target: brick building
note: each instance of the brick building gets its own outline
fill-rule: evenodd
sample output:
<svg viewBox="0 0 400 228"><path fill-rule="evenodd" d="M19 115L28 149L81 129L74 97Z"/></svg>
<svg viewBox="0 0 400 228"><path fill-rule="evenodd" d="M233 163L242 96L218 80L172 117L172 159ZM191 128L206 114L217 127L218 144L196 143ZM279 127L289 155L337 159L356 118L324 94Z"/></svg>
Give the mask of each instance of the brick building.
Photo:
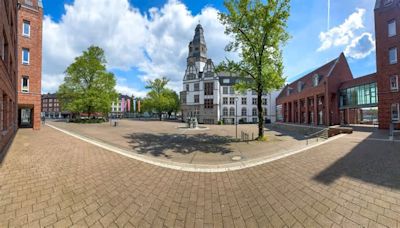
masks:
<svg viewBox="0 0 400 228"><path fill-rule="evenodd" d="M17 0L8 0L4 1L0 1L0 80L0 153L10 141L17 129L17 93L16 95L17 87L17 9Z"/></svg>
<svg viewBox="0 0 400 228"><path fill-rule="evenodd" d="M18 119L19 127L29 127L36 130L40 129L41 99L41 85L42 63L42 28L43 8L41 0L18 0L21 6L18 15L18 52L19 56L18 63Z"/></svg>
<svg viewBox="0 0 400 228"><path fill-rule="evenodd" d="M399 128L400 96L399 86L400 68L400 63L398 58L400 51L400 0L377 0L375 8L375 23L376 51L377 73L377 79L379 95L379 122L380 128L389 128L390 123L396 123Z"/></svg>
<svg viewBox="0 0 400 228"><path fill-rule="evenodd" d="M400 38L399 34L400 28L400 0L376 0L375 11L376 60L378 72L354 79L343 54L337 59L328 63L285 87L277 99L277 110L280 121L295 123L319 125L352 124L367 123L372 124L379 123L379 128L388 129L392 123L395 128L400 128L400 95L399 86L400 64L398 59L400 46Z"/></svg>
<svg viewBox="0 0 400 228"><path fill-rule="evenodd" d="M71 116L71 113L67 111L63 111L60 103L55 93L51 94L50 93L46 94L41 95L41 110L42 114L45 118L56 119L63 119L67 118Z"/></svg>

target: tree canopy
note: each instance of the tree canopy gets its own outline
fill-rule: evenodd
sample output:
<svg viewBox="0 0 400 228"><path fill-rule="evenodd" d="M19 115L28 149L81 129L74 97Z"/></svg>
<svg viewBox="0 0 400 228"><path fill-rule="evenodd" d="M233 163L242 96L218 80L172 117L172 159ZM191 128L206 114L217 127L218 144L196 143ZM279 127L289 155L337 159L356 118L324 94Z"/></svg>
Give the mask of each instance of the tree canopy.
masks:
<svg viewBox="0 0 400 228"><path fill-rule="evenodd" d="M167 78L163 77L162 78L158 78L152 81L152 80L148 81L146 88L150 90L147 95L143 100L143 109L150 112L156 112L159 116L160 120L162 120L162 114L167 112L170 116L172 112L177 112L180 107L180 102L178 94L174 91L165 87L169 81Z"/></svg>
<svg viewBox="0 0 400 228"><path fill-rule="evenodd" d="M282 46L289 40L289 35L286 31L290 8L290 0L270 0L266 1L258 0L225 0L224 3L228 13L220 13L219 18L221 22L225 27L225 34L233 37L233 41L228 44L225 49L227 51L240 51L240 61L227 60L223 62L217 67L217 71L226 71L238 74L241 80L236 86L237 90L241 91L249 89L256 92L258 99L257 103L258 113L258 139L263 141L264 137L263 125L264 121L262 103L262 95L276 89L280 89L284 85L285 79L283 75Z"/></svg>
<svg viewBox="0 0 400 228"><path fill-rule="evenodd" d="M109 112L111 107L112 101L117 98L117 94L115 90L116 81L114 75L106 70L106 60L104 52L100 47L91 46L80 56L75 58L75 62L70 65L65 71L66 75L63 83L59 88L57 94L63 109L76 113L87 113L89 117L94 113L101 113L105 114Z"/></svg>

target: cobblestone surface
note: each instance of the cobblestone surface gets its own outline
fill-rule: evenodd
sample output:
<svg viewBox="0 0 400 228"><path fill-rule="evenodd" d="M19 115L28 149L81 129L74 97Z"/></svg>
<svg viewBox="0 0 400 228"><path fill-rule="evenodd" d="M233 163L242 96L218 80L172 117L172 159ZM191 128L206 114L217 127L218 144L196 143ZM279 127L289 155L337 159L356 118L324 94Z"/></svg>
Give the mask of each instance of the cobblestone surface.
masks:
<svg viewBox="0 0 400 228"><path fill-rule="evenodd" d="M145 164L96 147L45 126L41 131L19 130L11 148L2 163L0 170L0 227L68 227L74 225L80 227L253 227L400 227L400 144L374 140L365 140L365 136L354 134L350 137L344 137L300 154L259 166L238 171L221 173L198 173L182 172Z"/></svg>

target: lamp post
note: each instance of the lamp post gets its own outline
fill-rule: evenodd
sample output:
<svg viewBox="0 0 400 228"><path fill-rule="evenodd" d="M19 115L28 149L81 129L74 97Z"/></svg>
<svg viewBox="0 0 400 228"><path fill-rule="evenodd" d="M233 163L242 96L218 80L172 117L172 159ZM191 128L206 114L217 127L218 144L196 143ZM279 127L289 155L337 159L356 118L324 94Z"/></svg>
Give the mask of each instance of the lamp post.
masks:
<svg viewBox="0 0 400 228"><path fill-rule="evenodd" d="M238 100L240 98L236 97L235 98L235 102L236 106L235 113L235 123L236 127L235 125L236 129L236 139L238 139L238 118L237 114Z"/></svg>

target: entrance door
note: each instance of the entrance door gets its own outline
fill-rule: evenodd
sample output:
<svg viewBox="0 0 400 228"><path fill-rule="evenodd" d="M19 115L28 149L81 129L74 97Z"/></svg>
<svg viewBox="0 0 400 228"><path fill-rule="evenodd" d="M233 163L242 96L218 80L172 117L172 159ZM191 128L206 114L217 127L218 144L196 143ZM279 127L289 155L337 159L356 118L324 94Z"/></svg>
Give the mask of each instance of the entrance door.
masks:
<svg viewBox="0 0 400 228"><path fill-rule="evenodd" d="M31 118L31 109L26 108L22 108L21 111L21 126L26 127L28 127L32 125Z"/></svg>

